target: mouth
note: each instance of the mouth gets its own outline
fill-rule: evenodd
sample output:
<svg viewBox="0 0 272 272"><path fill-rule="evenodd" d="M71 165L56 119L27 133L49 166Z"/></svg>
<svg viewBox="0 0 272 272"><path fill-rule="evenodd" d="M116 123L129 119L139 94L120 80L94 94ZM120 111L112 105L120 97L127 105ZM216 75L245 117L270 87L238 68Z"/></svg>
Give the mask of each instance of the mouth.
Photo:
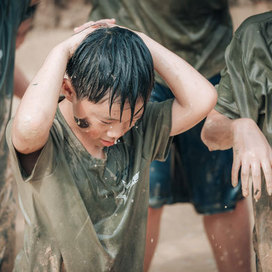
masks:
<svg viewBox="0 0 272 272"><path fill-rule="evenodd" d="M101 139L100 141L102 144L103 145L107 147L111 146L115 144L115 141L106 141Z"/></svg>

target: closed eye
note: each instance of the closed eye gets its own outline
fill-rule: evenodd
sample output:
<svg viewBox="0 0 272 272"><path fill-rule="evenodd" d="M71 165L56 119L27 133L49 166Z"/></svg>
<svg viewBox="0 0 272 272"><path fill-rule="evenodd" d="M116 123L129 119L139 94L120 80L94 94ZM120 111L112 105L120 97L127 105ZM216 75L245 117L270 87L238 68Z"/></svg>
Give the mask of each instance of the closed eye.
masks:
<svg viewBox="0 0 272 272"><path fill-rule="evenodd" d="M112 122L108 122L100 120L101 122L101 123L109 125L113 123Z"/></svg>

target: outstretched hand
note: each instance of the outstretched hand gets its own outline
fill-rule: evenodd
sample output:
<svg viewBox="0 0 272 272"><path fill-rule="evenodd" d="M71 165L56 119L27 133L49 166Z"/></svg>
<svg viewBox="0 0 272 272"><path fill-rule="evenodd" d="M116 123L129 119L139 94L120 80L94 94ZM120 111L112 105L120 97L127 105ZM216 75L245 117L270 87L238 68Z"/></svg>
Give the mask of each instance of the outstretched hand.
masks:
<svg viewBox="0 0 272 272"><path fill-rule="evenodd" d="M242 192L245 197L249 195L249 178L251 173L254 191L254 197L256 201L260 198L261 194L261 171L263 171L266 183L267 192L270 196L272 193L272 171L271 167L272 161L272 150L267 140L259 128L253 120L244 118L233 121L233 156L232 179L232 185L235 186L238 184L238 180L239 170L241 169Z"/></svg>

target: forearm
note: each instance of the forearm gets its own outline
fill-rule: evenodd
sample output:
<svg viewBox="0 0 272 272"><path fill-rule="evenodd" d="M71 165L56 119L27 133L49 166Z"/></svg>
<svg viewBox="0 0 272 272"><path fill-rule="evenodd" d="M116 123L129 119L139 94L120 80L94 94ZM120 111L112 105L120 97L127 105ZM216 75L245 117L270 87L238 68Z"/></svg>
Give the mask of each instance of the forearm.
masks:
<svg viewBox="0 0 272 272"><path fill-rule="evenodd" d="M173 105L173 122L171 134L178 134L190 128L204 118L213 108L216 102L217 95L214 88L203 76L184 60L175 54L145 35L141 34L141 36L151 52L155 69L166 82L175 96L175 101Z"/></svg>
<svg viewBox="0 0 272 272"><path fill-rule="evenodd" d="M235 139L240 138L244 135L248 135L254 130L258 129L257 125L252 119L248 118L241 118L232 120L225 116L214 110L207 116L207 117L201 132L201 138L204 143L209 149L210 151L219 150L225 150L233 147L235 143Z"/></svg>
<svg viewBox="0 0 272 272"><path fill-rule="evenodd" d="M17 150L22 153L30 153L39 149L46 143L56 110L62 82L66 67L69 54L60 44L50 52L43 65L28 87L14 118L12 138L13 142Z"/></svg>

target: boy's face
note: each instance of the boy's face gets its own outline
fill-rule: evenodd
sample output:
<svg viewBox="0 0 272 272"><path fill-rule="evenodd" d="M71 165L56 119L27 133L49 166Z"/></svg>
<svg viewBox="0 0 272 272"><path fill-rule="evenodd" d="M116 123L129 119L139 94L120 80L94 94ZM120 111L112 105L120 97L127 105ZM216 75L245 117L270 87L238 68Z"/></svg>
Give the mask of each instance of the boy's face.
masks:
<svg viewBox="0 0 272 272"><path fill-rule="evenodd" d="M109 111L109 100L107 96L100 102L95 104L87 100L88 99L80 100L74 99L73 104L73 116L77 131L85 138L89 140L97 147L103 147L112 145L122 136L135 125L136 121L141 118L144 110L143 106L143 102L140 100L136 103L134 115L132 123L130 123L131 119L131 111L129 103L125 103L121 121L120 123L120 104L117 102L113 103L110 113Z"/></svg>

